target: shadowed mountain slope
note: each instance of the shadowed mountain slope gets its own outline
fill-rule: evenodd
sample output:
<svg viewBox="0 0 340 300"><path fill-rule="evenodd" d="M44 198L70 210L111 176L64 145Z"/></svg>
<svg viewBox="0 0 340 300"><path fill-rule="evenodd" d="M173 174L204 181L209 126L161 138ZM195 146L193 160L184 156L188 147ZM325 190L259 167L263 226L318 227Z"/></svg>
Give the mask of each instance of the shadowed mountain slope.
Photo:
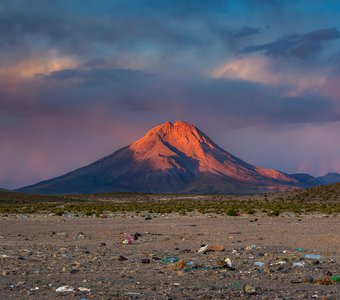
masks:
<svg viewBox="0 0 340 300"><path fill-rule="evenodd" d="M322 184L330 184L340 182L340 174L336 173L327 173L326 175L319 177L317 177L317 180Z"/></svg>

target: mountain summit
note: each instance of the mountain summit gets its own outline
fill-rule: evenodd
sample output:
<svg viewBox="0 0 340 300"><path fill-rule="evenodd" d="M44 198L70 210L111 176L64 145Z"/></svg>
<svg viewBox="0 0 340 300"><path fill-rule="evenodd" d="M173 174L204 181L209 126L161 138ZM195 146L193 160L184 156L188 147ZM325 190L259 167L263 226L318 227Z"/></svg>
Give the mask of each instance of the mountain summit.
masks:
<svg viewBox="0 0 340 300"><path fill-rule="evenodd" d="M276 170L271 170L253 166L232 155L218 146L206 135L195 126L181 121L175 123L167 122L148 131L145 136L133 143L85 167L76 170L62 176L19 189L19 191L34 193L52 194L92 193L122 191L160 193L251 193L283 190L300 186L299 180Z"/></svg>

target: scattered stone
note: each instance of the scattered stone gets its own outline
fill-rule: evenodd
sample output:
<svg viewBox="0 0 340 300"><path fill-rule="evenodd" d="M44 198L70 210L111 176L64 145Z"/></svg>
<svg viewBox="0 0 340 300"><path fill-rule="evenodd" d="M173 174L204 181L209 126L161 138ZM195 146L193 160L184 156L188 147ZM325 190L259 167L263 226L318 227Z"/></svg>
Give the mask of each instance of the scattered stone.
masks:
<svg viewBox="0 0 340 300"><path fill-rule="evenodd" d="M118 259L120 261L126 261L129 259L123 256L119 256Z"/></svg>
<svg viewBox="0 0 340 300"><path fill-rule="evenodd" d="M142 234L138 232L137 232L133 235L134 239L134 240L138 240L140 238L138 237L142 237Z"/></svg>
<svg viewBox="0 0 340 300"><path fill-rule="evenodd" d="M144 264L149 264L150 263L150 259L142 259L141 263L142 262Z"/></svg>
<svg viewBox="0 0 340 300"><path fill-rule="evenodd" d="M297 279L292 279L290 282L294 284L298 284L303 282L303 280L299 278Z"/></svg>
<svg viewBox="0 0 340 300"><path fill-rule="evenodd" d="M84 233L80 232L79 232L74 236L74 240L81 240L85 238L85 237Z"/></svg>
<svg viewBox="0 0 340 300"><path fill-rule="evenodd" d="M314 279L313 276L308 274L309 275L305 275L303 278L304 282L312 283Z"/></svg>
<svg viewBox="0 0 340 300"><path fill-rule="evenodd" d="M225 251L225 247L223 245L217 244L213 244L215 245L208 246L207 251L216 251L218 252Z"/></svg>
<svg viewBox="0 0 340 300"><path fill-rule="evenodd" d="M246 247L246 251L252 251L257 249L257 245L253 244L254 245L250 245Z"/></svg>
<svg viewBox="0 0 340 300"><path fill-rule="evenodd" d="M255 295L257 294L256 289L256 288L251 285L247 284L246 283L243 287L243 290L245 294L251 295Z"/></svg>

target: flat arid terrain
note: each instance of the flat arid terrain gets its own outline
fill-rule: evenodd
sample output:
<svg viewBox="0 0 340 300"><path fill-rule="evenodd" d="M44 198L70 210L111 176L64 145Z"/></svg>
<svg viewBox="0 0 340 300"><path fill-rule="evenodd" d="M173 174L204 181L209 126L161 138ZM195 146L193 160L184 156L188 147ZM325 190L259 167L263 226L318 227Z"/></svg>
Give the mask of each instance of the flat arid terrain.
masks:
<svg viewBox="0 0 340 300"><path fill-rule="evenodd" d="M336 283L340 270L340 252L339 248L340 234L339 217L324 217L320 215L306 216L295 216L285 215L277 217L259 216L242 216L236 217L207 215L181 216L170 215L145 217L129 215L104 218L88 217L65 217L41 215L28 216L14 216L1 217L0 256L1 268L0 299L52 299L56 298L95 299L339 299L340 285ZM210 245L223 245L225 251L210 251L203 254L197 252L203 244ZM132 244L123 245L124 233L129 233L139 239L132 239ZM315 259L305 258L306 254L316 254L322 256Z"/></svg>
<svg viewBox="0 0 340 300"><path fill-rule="evenodd" d="M61 199L38 197L36 203L32 200L35 196L5 192L2 197L0 227L0 299L195 299L339 299L340 289L340 234L338 184L324 187L278 194L252 196L251 198L231 196L208 196L116 195L85 196ZM33 207L34 211L28 212L28 207ZM276 204L276 198L282 199Z"/></svg>

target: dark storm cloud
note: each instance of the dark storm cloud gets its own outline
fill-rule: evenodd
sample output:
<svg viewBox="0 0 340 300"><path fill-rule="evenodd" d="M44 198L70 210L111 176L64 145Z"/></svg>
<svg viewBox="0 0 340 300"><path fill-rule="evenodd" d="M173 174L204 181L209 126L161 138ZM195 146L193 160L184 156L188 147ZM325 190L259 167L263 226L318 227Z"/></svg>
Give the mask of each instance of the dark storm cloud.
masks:
<svg viewBox="0 0 340 300"><path fill-rule="evenodd" d="M257 34L261 33L259 32L261 31L257 28L249 27L243 27L238 31L233 32L232 31L231 36L235 38L240 38Z"/></svg>
<svg viewBox="0 0 340 300"><path fill-rule="evenodd" d="M263 51L266 55L275 57L286 56L292 56L297 57L303 59L309 57L317 52L322 49L323 43L328 41L335 40L340 38L340 31L336 28L328 28L314 31L301 35L297 34L293 35L285 36L273 42L265 44L257 45L251 45L242 50L241 53L249 53L254 52Z"/></svg>
<svg viewBox="0 0 340 300"><path fill-rule="evenodd" d="M335 106L336 103L329 98L315 95L304 95L297 97L290 97L282 96L280 88L241 81L204 79L205 78L189 79L172 79L143 72L124 69L105 68L101 69L80 69L67 69L40 75L33 83L20 86L15 93L6 92L6 87L0 96L9 101L1 101L0 112L17 119L29 119L32 124L46 118L47 125L52 118L72 120L72 115L91 115L93 111L102 110L104 114L113 118L118 115L124 118L129 118L131 113L141 112L141 115L156 112L160 119L180 115L185 120L187 114L197 118L202 115L219 119L228 127L243 127L264 124L314 123L340 121L340 108ZM44 82L44 87L36 88ZM57 128L60 124L51 124ZM75 121L71 127L77 126ZM0 126L4 125L0 120ZM80 119L76 116L74 120Z"/></svg>
<svg viewBox="0 0 340 300"><path fill-rule="evenodd" d="M274 87L265 87L261 85L238 81L213 80L199 83L197 82L189 84L183 94L187 94L187 101L183 100L188 108L192 106L199 110L202 106L201 114L206 113L211 116L219 116L222 122L231 126L249 126L265 124L314 123L325 122L340 121L340 110L331 99L325 97L312 95L286 97L281 95L278 89ZM207 99L209 99L209 105L207 105Z"/></svg>
<svg viewBox="0 0 340 300"><path fill-rule="evenodd" d="M104 85L108 83L117 83L121 82L130 84L133 83L138 85L147 83L146 81L152 79L153 75L144 72L132 70L125 69L105 68L94 68L89 70L75 69L67 69L51 72L51 74L36 74L37 79L53 80L62 81L68 81L72 80L77 81L83 84L90 85Z"/></svg>
<svg viewBox="0 0 340 300"><path fill-rule="evenodd" d="M42 2L11 0L0 4L0 49L5 50L12 48L19 54L25 50L30 51L34 49L56 47L61 51L72 52L80 49L82 55L91 50L95 43L100 43L112 45L116 48L130 48L146 42L161 43L163 47L202 47L209 44L207 38L198 30L192 29L192 22L197 22L194 18L200 15L209 16L218 13L223 1L149 1L145 2L137 1L104 1L96 4L90 1L59 1L47 4ZM200 22L205 22L204 17ZM80 10L78 4L82 5Z"/></svg>

